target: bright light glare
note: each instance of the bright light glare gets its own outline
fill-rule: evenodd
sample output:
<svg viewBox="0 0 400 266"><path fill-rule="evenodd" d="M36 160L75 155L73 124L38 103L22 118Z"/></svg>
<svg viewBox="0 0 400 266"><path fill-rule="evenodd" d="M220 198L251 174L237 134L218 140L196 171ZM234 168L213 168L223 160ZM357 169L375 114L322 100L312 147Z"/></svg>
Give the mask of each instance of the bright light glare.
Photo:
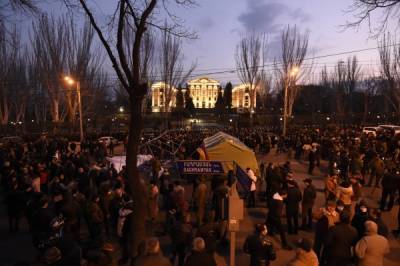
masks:
<svg viewBox="0 0 400 266"><path fill-rule="evenodd" d="M299 70L299 68L297 67L293 67L290 72L290 75L293 76L297 75L297 74Z"/></svg>

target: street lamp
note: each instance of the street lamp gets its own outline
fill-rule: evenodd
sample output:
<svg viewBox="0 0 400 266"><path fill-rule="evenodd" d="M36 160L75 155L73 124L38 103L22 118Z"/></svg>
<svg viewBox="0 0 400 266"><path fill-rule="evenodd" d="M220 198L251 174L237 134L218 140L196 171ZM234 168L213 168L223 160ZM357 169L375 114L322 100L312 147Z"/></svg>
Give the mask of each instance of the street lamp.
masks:
<svg viewBox="0 0 400 266"><path fill-rule="evenodd" d="M285 85L284 92L284 101L283 120L283 136L286 136L287 126L288 106L288 92L289 88L293 79L295 83L295 80L299 71L299 67L295 66L294 66L289 70L288 75L289 73L288 77L285 78L284 87Z"/></svg>
<svg viewBox="0 0 400 266"><path fill-rule="evenodd" d="M124 107L122 106L120 107L119 108L119 112L122 113L124 112Z"/></svg>
<svg viewBox="0 0 400 266"><path fill-rule="evenodd" d="M64 80L68 85L71 85L76 84L76 87L78 99L78 105L80 121L80 140L82 143L84 138L83 127L83 119L82 110L81 99L80 86L80 82L75 80L68 76L66 76L65 75Z"/></svg>

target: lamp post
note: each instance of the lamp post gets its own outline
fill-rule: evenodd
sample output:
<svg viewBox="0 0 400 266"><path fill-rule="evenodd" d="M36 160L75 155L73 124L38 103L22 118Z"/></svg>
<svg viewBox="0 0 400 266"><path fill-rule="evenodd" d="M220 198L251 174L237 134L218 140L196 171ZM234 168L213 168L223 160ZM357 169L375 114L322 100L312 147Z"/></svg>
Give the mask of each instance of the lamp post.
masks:
<svg viewBox="0 0 400 266"><path fill-rule="evenodd" d="M80 142L83 142L84 138L83 127L83 119L82 110L81 97L80 86L80 82L75 80L68 76L67 75L64 79L67 83L68 85L72 85L76 83L76 87L78 99L79 120L80 126Z"/></svg>
<svg viewBox="0 0 400 266"><path fill-rule="evenodd" d="M299 70L299 68L295 66L295 67L292 68L289 73L289 76L285 78L284 96L284 100L283 119L283 136L286 136L287 130L287 119L289 114L288 113L289 106L288 101L288 92L289 88L291 85L291 80L296 77Z"/></svg>

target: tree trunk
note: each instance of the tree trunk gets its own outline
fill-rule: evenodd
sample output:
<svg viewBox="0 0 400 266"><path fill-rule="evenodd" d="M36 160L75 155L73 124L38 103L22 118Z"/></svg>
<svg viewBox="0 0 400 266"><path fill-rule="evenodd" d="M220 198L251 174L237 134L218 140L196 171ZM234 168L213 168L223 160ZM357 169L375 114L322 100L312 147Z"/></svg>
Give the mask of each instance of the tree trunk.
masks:
<svg viewBox="0 0 400 266"><path fill-rule="evenodd" d="M139 146L143 122L141 110L142 110L142 101L140 97L131 97L130 100L131 111L126 159L126 167L128 178L129 191L132 197L134 204L133 219L131 219L131 231L132 235L130 235L132 247L131 254L133 258L138 254L137 250L140 243L145 240L146 234L146 230L145 226L147 215L147 200L146 185L142 175L139 172L137 166L137 155L139 152Z"/></svg>

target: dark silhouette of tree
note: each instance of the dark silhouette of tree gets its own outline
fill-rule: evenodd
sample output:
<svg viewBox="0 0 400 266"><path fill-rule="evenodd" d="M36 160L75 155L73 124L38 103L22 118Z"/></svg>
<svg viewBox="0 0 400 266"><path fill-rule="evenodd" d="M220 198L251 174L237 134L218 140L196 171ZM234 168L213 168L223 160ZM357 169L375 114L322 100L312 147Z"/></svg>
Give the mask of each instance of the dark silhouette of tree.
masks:
<svg viewBox="0 0 400 266"><path fill-rule="evenodd" d="M228 82L225 87L224 89L224 93L223 97L225 108L228 113L230 113L232 108L232 91L233 87L231 82Z"/></svg>
<svg viewBox="0 0 400 266"><path fill-rule="evenodd" d="M354 14L355 21L349 22L344 27L356 28L360 27L362 23L367 23L370 33L376 37L380 34L384 32L387 28L391 20L397 20L398 25L400 25L400 21L399 17L400 11L400 0L353 0L353 2L348 9L348 11ZM378 13L380 16L378 20L378 24L375 24L371 17L372 15Z"/></svg>
<svg viewBox="0 0 400 266"><path fill-rule="evenodd" d="M135 205L130 225L131 233L132 256L136 256L139 244L146 239L146 224L148 200L145 182L137 167L137 158L143 126L143 117L142 112L144 99L148 92L150 74L147 70L152 64L147 55L150 50L145 40L149 27L168 31L178 36L190 37L188 33L183 31L178 19L170 10L174 9L170 5L184 6L188 7L194 4L195 0L176 0L172 1L162 0L149 0L145 1L125 0L113 1L115 5L115 11L107 27L103 27L102 23L104 16L99 19L91 4L96 1L79 0L79 9L84 13L94 29L111 62L119 81L129 96L129 106L130 116L126 159L127 181L130 193ZM168 26L159 25L154 17L156 10L160 13L161 9L165 10L172 23ZM76 1L68 0L63 0L73 5Z"/></svg>
<svg viewBox="0 0 400 266"><path fill-rule="evenodd" d="M176 94L176 109L180 109L180 110L184 109L184 95L182 91L182 88L180 87L178 87Z"/></svg>
<svg viewBox="0 0 400 266"><path fill-rule="evenodd" d="M188 97L186 100L185 109L187 113L191 116L195 115L196 111L196 109L194 105L193 101L191 97Z"/></svg>
<svg viewBox="0 0 400 266"><path fill-rule="evenodd" d="M225 112L225 106L224 99L222 93L222 89L220 88L218 92L217 100L216 101L214 110L216 115L219 117Z"/></svg>

